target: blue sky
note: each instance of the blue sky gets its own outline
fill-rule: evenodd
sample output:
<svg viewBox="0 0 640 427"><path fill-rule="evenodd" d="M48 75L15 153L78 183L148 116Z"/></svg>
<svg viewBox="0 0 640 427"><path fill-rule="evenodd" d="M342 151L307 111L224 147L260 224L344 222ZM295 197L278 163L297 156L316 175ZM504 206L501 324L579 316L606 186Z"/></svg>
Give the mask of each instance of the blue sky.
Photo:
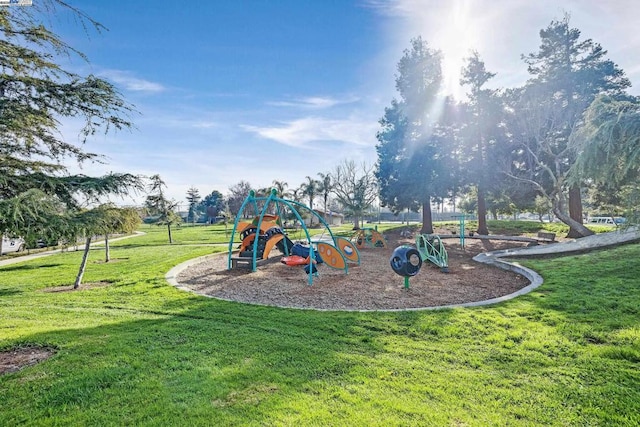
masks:
<svg viewBox="0 0 640 427"><path fill-rule="evenodd" d="M636 0L599 1L459 0L211 0L207 1L119 0L100 1L76 0L72 3L109 29L105 33L86 32L66 15L52 18L50 24L72 45L89 57L89 64L74 58L68 66L81 73L93 73L112 81L140 113L132 115L136 130L94 137L85 148L106 155L108 163L84 165L82 172L96 176L111 171L150 175L159 173L168 185L168 195L183 204L188 187L195 186L203 196L216 189L226 195L229 187L244 179L257 188L269 186L273 180L285 181L294 189L309 176L329 172L344 158L374 164L377 122L395 95L395 67L411 38L419 35L445 54L446 92L461 98L465 92L457 85L462 60L472 48L478 51L489 70L498 73L493 82L497 88L523 84L528 76L520 55L537 51L539 30L569 11L573 27L581 29L584 38L592 38L610 52L608 57L624 69L634 86L630 92L640 95L640 33L636 28L640 13ZM74 122L68 122L62 131L69 141L76 140ZM121 204L140 202L144 195L115 201Z"/></svg>

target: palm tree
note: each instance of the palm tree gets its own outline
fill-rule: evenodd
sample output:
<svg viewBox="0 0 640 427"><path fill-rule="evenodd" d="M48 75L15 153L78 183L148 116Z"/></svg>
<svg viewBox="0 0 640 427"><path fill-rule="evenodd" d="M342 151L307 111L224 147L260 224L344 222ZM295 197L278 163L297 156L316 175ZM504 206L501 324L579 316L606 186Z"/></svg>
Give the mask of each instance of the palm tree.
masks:
<svg viewBox="0 0 640 427"><path fill-rule="evenodd" d="M308 197L309 201L309 209L313 212L313 204L314 198L318 195L319 191L319 181L314 179L309 176L306 176L307 181L301 185L302 195ZM310 220L310 225L314 224L313 223L313 214Z"/></svg>
<svg viewBox="0 0 640 427"><path fill-rule="evenodd" d="M333 184L330 172L326 174L322 173L318 173L321 179L319 182L319 190L323 197L324 207L323 205L324 211L325 216L327 211L328 198L333 189Z"/></svg>
<svg viewBox="0 0 640 427"><path fill-rule="evenodd" d="M274 189L275 187L278 192L278 197L285 198L291 196L291 193L287 190L288 184L286 181L283 181L273 180L272 184L273 184Z"/></svg>
<svg viewBox="0 0 640 427"><path fill-rule="evenodd" d="M299 186L301 187L296 188L291 191L291 196L295 202L300 202L302 201L303 190L304 191L303 185Z"/></svg>
<svg viewBox="0 0 640 427"><path fill-rule="evenodd" d="M307 175L306 177L307 181L301 185L302 193L303 196L307 196L309 201L309 208L313 211L313 202L315 198L318 194L320 189L319 186L319 181L315 180Z"/></svg>

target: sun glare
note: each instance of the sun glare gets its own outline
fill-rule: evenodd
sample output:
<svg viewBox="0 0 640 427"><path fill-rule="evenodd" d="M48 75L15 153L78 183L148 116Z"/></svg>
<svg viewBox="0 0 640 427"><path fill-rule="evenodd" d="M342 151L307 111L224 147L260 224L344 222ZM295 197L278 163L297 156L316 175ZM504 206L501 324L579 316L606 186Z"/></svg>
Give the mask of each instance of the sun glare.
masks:
<svg viewBox="0 0 640 427"><path fill-rule="evenodd" d="M442 63L445 95L451 95L458 99L462 99L465 95L465 88L460 86L461 71L465 63L465 59L468 58L473 50L478 50L478 43L479 39L474 29L474 21L471 15L470 1L459 0L461 1L453 1L449 3L450 8L447 15L439 23L440 27L436 33L438 38L432 43L434 47L441 50L443 54L443 61Z"/></svg>
<svg viewBox="0 0 640 427"><path fill-rule="evenodd" d="M460 86L461 71L465 64L465 59L469 58L474 50L478 51L482 57L485 42L496 29L488 27L497 11L485 8L486 3L475 0L454 0L442 1L420 0L389 0L389 3L394 4L399 20L392 21L395 26L391 27L394 43L398 44L395 48L394 55L407 48L407 42L416 36L420 36L427 41L430 48L442 51L443 96L452 96L458 100L462 100L466 98L467 89Z"/></svg>

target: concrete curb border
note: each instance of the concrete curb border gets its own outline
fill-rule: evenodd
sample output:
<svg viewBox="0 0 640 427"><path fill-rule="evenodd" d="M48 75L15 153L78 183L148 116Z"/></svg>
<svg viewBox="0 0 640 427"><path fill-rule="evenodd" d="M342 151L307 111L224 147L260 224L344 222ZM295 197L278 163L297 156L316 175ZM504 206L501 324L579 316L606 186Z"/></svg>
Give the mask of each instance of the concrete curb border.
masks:
<svg viewBox="0 0 640 427"><path fill-rule="evenodd" d="M329 309L289 306L260 304L258 303L251 303L217 297L200 293L190 288L183 285L177 280L177 276L183 271L191 266L216 256L221 256L221 254L210 254L192 259L175 266L166 273L165 278L169 284L183 291L189 292L197 295L222 301L259 306L277 308L326 312L395 312L418 311L450 309L481 306L494 304L506 301L528 293L540 286L543 282L542 278L539 274L532 270L515 263L511 263L497 259L492 253L483 253L474 258L475 261L495 266L504 270L511 271L521 275L528 279L531 283L515 292L499 297L486 300L447 305L398 309L373 309L369 310L357 309ZM482 259L475 259L482 256L486 257Z"/></svg>
<svg viewBox="0 0 640 427"><path fill-rule="evenodd" d="M244 302L216 297L200 293L180 284L177 280L177 276L185 269L210 257L222 255L220 254L211 254L192 259L182 263L169 270L165 276L166 280L173 286L181 290L193 293L198 295L223 301L259 306L288 309L335 312L395 312L420 311L475 307L495 304L510 300L522 295L529 293L543 284L543 278L535 271L520 265L516 262L509 262L498 259L502 257L516 257L537 256L551 254L564 254L602 248L614 245L636 241L640 240L640 228L633 228L625 231L615 231L586 237L581 239L549 244L541 246L501 250L479 254L473 258L474 261L494 266L501 269L514 272L523 276L529 280L530 284L510 294L486 300L458 304L400 309L357 310L343 309L325 309L289 306L279 306Z"/></svg>

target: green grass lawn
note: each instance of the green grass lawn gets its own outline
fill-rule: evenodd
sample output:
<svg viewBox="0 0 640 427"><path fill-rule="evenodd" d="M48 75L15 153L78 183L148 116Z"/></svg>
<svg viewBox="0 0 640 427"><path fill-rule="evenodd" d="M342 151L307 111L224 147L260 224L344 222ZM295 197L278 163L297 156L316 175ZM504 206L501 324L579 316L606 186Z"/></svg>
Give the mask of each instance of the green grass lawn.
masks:
<svg viewBox="0 0 640 427"><path fill-rule="evenodd" d="M542 273L545 283L533 293L499 305L469 309L392 313L353 313L304 311L252 306L204 298L171 288L164 280L164 274L179 262L219 250L224 251L225 234L222 227L184 227L174 231L175 245L167 245L166 229L144 226L145 235L112 243L111 264L103 264L101 248L92 249L84 282L108 282L112 285L73 292L45 292L46 288L72 285L82 253L69 252L0 268L0 349L41 344L57 349L54 358L0 378L0 425L239 425L486 426L490 425L633 426L640 423L640 244L567 257L521 262Z"/></svg>

